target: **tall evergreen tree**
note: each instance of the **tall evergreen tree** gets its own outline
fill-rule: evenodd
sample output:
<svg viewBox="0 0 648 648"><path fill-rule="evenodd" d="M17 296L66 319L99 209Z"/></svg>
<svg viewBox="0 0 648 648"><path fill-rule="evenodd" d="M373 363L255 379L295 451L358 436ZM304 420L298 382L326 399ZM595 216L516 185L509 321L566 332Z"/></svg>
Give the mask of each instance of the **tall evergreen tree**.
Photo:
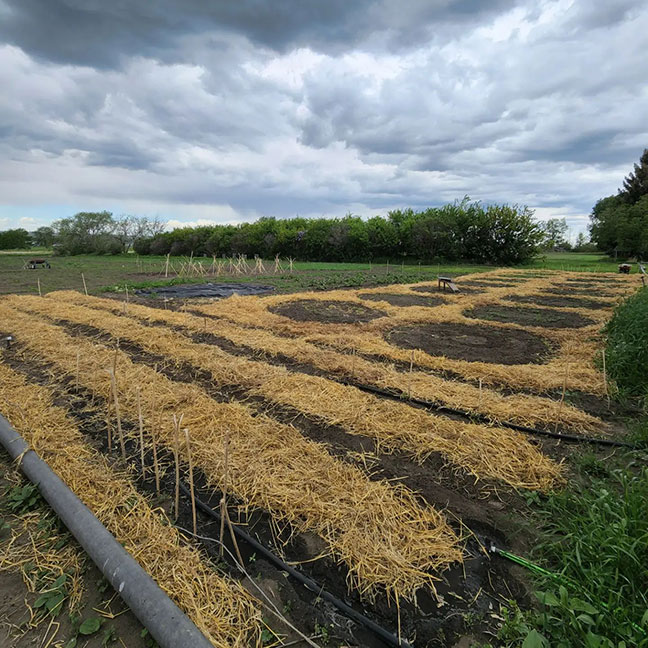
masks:
<svg viewBox="0 0 648 648"><path fill-rule="evenodd" d="M643 196L648 194L648 149L644 149L639 164L634 164L634 172L632 172L623 180L623 189L618 192L628 204L635 204Z"/></svg>

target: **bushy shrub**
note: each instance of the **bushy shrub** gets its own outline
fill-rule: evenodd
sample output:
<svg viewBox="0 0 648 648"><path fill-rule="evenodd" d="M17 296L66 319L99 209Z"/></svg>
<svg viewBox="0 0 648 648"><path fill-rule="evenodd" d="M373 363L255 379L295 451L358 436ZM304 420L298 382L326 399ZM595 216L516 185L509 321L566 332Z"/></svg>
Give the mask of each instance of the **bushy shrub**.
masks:
<svg viewBox="0 0 648 648"><path fill-rule="evenodd" d="M480 263L507 265L527 261L535 254L541 235L538 226L532 219L532 210L516 205L485 205L466 199L448 205L416 212L411 209L391 211L386 218L377 216L368 220L349 214L342 218L328 219L285 219L263 218L253 223L219 226L175 229L140 243L138 248L144 255L146 249L152 254L229 256L239 254L271 258L276 255L310 261L363 261L378 259L399 261L408 258L430 261L468 260Z"/></svg>

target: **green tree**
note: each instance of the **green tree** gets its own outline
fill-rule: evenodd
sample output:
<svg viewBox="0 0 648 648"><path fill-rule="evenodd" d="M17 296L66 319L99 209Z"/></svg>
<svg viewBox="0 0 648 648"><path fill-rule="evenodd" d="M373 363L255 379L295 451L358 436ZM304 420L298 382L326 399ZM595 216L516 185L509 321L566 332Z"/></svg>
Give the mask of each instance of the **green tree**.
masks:
<svg viewBox="0 0 648 648"><path fill-rule="evenodd" d="M22 249L29 248L31 244L31 239L29 234L24 228L19 228L15 229L12 229L0 232L0 249Z"/></svg>
<svg viewBox="0 0 648 648"><path fill-rule="evenodd" d="M121 251L121 244L114 236L115 222L110 212L105 211L101 212L80 212L71 217L56 221L52 226L56 235L58 246L57 251L62 254L111 253L117 253Z"/></svg>
<svg viewBox="0 0 648 648"><path fill-rule="evenodd" d="M640 200L642 196L648 195L648 149L644 149L639 164L634 164L634 171L629 174L623 181L623 189L619 190L619 194L626 203L630 204L634 204Z"/></svg>
<svg viewBox="0 0 648 648"><path fill-rule="evenodd" d="M567 243L566 235L569 229L565 218L552 218L540 224L542 235L541 246L545 249L554 249L558 247L564 247Z"/></svg>
<svg viewBox="0 0 648 648"><path fill-rule="evenodd" d="M43 226L38 228L33 234L33 241L36 246L44 247L48 248L52 246L55 240L55 233L52 227L47 226Z"/></svg>

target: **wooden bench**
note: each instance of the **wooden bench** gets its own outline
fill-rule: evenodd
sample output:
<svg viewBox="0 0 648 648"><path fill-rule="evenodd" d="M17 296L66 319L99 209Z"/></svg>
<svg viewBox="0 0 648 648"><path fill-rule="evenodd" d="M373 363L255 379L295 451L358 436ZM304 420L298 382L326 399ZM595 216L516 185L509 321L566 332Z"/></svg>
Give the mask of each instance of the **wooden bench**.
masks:
<svg viewBox="0 0 648 648"><path fill-rule="evenodd" d="M27 267L30 269L37 269L38 267L51 268L51 266L47 259L32 259L27 262Z"/></svg>
<svg viewBox="0 0 648 648"><path fill-rule="evenodd" d="M459 289L452 278L443 276L438 276L438 289L445 291L448 287L452 293L458 293Z"/></svg>

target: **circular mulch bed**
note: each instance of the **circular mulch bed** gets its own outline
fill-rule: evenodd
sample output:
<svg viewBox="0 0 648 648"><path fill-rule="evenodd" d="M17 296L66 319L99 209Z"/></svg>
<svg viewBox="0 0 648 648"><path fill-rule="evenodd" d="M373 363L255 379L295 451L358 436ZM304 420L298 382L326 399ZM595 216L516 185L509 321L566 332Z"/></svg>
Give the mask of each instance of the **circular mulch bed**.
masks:
<svg viewBox="0 0 648 648"><path fill-rule="evenodd" d="M438 289L437 285L425 285L421 286L414 286L410 289L417 292L426 293L430 293L443 294L444 292L448 294L453 294L448 290L444 291ZM486 288L476 287L472 288L464 284L459 287L460 293L469 294L481 294L487 292Z"/></svg>
<svg viewBox="0 0 648 648"><path fill-rule="evenodd" d="M571 283L582 284L602 284L600 283L614 284L619 283L619 280L615 278L610 278L584 277L578 278L567 278L566 281Z"/></svg>
<svg viewBox="0 0 648 648"><path fill-rule="evenodd" d="M564 296L557 296L545 294L539 295L527 295L523 296L513 295L504 297L506 300L521 303L535 304L543 306L564 307L592 309L596 310L609 308L610 304L606 302L600 302L583 298Z"/></svg>
<svg viewBox="0 0 648 648"><path fill-rule="evenodd" d="M384 301L394 306L406 307L409 306L416 306L433 307L446 302L440 297L427 297L419 295L403 294L377 293L363 293L358 295L362 299L373 301Z"/></svg>
<svg viewBox="0 0 648 648"><path fill-rule="evenodd" d="M495 288L514 287L518 286L522 282L514 281L502 281L488 280L490 281L482 280L476 280L472 281L468 281L462 284L458 284L460 290L465 287L486 287Z"/></svg>
<svg viewBox="0 0 648 648"><path fill-rule="evenodd" d="M514 323L526 326L537 326L549 328L581 328L595 323L594 321L574 312L524 307L489 305L475 308L465 311L464 315L471 318L509 323Z"/></svg>
<svg viewBox="0 0 648 648"><path fill-rule="evenodd" d="M558 286L544 289L546 293L549 293L558 295L573 294L595 297L614 297L618 295L614 292L611 292L607 290L603 290L598 286L591 286L587 287L583 285L576 287L571 285L562 287Z"/></svg>
<svg viewBox="0 0 648 648"><path fill-rule="evenodd" d="M377 309L369 308L361 304L349 301L319 300L306 300L289 301L288 302L269 308L271 312L288 317L297 321L316 321L326 323L364 323L386 315L386 313Z"/></svg>
<svg viewBox="0 0 648 648"><path fill-rule="evenodd" d="M552 349L551 345L540 336L526 331L505 329L484 325L472 325L460 323L439 322L396 328L385 334L385 339L389 342L405 349L419 349L431 355L475 362L486 362L509 365L547 362Z"/></svg>

